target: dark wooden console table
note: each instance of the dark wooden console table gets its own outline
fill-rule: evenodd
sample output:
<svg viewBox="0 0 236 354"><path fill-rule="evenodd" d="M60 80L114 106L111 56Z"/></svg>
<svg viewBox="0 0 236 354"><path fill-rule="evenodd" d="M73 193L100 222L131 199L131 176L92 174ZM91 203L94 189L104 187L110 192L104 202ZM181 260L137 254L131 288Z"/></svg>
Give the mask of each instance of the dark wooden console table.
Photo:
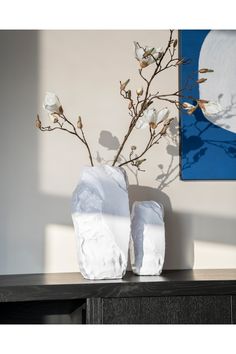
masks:
<svg viewBox="0 0 236 354"><path fill-rule="evenodd" d="M231 268L226 270L200 270L166 271L160 276L147 276L139 277L134 275L129 271L122 280L87 281L78 273L7 275L0 276L0 324L48 323L103 324L206 324L227 324L236 323L236 270Z"/></svg>

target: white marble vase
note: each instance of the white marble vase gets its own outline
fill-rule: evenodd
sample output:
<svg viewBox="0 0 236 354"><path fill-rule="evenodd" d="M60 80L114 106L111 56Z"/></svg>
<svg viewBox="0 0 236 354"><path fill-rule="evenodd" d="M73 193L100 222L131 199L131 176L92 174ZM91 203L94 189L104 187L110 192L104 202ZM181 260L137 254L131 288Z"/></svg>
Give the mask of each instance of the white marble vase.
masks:
<svg viewBox="0 0 236 354"><path fill-rule="evenodd" d="M85 278L93 280L96 279L109 279L122 278L126 272L130 237L130 216L127 186L127 178L124 170L120 168L105 165L94 167L84 167L82 171L80 180L73 194L72 203L72 216L78 247L78 258L80 271Z"/></svg>
<svg viewBox="0 0 236 354"><path fill-rule="evenodd" d="M160 275L162 271L165 253L165 232L163 207L154 201L144 201L142 202L134 202L132 209L131 220L131 239L130 254L132 269L135 274L140 275Z"/></svg>

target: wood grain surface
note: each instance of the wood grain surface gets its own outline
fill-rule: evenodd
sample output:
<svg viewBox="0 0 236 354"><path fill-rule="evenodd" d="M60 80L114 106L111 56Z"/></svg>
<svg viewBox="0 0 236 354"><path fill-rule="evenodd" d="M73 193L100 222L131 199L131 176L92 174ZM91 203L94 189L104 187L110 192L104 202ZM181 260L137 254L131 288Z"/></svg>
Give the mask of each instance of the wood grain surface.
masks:
<svg viewBox="0 0 236 354"><path fill-rule="evenodd" d="M113 280L90 281L83 278L80 273L37 274L0 276L0 302L7 302L51 300L78 299L115 297L137 297L141 296L148 297L156 296L203 295L236 295L236 269L226 269L224 270L190 270L166 271L160 276L136 276L129 271L122 280Z"/></svg>

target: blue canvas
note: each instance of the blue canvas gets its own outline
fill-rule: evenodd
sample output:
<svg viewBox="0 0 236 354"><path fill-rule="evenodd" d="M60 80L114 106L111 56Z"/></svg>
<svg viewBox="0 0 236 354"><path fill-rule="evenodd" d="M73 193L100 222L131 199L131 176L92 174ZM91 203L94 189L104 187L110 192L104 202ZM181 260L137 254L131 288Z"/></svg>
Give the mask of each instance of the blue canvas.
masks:
<svg viewBox="0 0 236 354"><path fill-rule="evenodd" d="M186 112L182 112L180 117L181 137L180 145L181 159L181 178L184 180L236 180L236 134L210 122L203 114L199 107L192 115L188 115ZM194 81L198 79L198 65L199 55L203 42L209 31L205 30L182 30L180 33L180 58L191 59L190 64L182 65L180 71L180 88L184 86L189 75L194 71L193 77ZM192 89L191 94L192 97L199 98L199 84ZM182 102L187 101L192 104L194 101L183 99ZM183 95L189 95L189 92L183 91Z"/></svg>

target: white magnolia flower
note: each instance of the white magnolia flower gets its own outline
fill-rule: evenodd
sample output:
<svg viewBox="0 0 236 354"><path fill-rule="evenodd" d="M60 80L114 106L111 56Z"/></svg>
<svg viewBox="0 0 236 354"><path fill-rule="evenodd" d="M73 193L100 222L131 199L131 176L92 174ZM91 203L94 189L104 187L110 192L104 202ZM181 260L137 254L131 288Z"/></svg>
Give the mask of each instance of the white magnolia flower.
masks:
<svg viewBox="0 0 236 354"><path fill-rule="evenodd" d="M188 110L195 108L195 106L187 102L184 102L182 105L183 109Z"/></svg>
<svg viewBox="0 0 236 354"><path fill-rule="evenodd" d="M152 123L154 127L159 123L167 118L170 112L168 108L165 108L159 111L155 110L157 109L152 108L152 109L146 109L142 117L140 117L136 124L136 128L141 129L148 127Z"/></svg>
<svg viewBox="0 0 236 354"><path fill-rule="evenodd" d="M136 58L140 63L141 68L144 68L151 64L155 62L155 59L159 59L161 56L163 52L163 50L161 47L159 48L150 47L146 46L143 48L140 47L138 43L139 42L134 42L135 50L135 56ZM149 52L150 50L150 54L145 57L145 53Z"/></svg>
<svg viewBox="0 0 236 354"><path fill-rule="evenodd" d="M223 109L219 102L214 101L210 101L206 103L204 102L199 101L199 105L203 113L206 118L208 117L212 117L217 116L221 111L222 113Z"/></svg>
<svg viewBox="0 0 236 354"><path fill-rule="evenodd" d="M56 95L55 93L47 92L45 97L43 107L49 114L54 113L55 113L59 114L60 112L61 103L60 103L59 99Z"/></svg>
<svg viewBox="0 0 236 354"><path fill-rule="evenodd" d="M195 106L187 102L183 102L182 107L183 109L187 111L188 114L191 114L196 110L197 106Z"/></svg>

